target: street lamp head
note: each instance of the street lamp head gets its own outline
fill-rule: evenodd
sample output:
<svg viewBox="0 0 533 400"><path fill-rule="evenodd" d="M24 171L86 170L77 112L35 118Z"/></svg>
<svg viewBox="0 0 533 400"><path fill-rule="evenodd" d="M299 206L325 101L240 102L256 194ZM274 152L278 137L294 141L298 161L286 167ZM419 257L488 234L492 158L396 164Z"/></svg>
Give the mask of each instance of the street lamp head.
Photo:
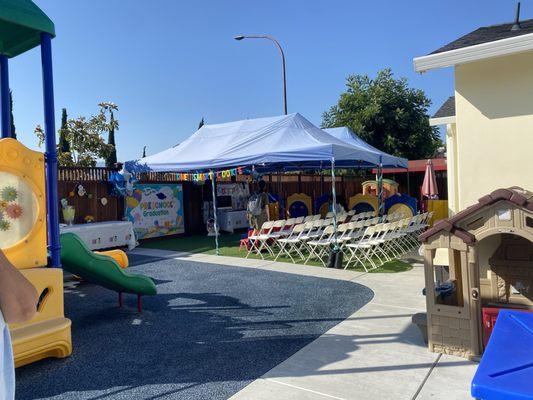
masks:
<svg viewBox="0 0 533 400"><path fill-rule="evenodd" d="M234 39L238 41L242 40L246 37L242 35L237 35L239 36L235 36Z"/></svg>

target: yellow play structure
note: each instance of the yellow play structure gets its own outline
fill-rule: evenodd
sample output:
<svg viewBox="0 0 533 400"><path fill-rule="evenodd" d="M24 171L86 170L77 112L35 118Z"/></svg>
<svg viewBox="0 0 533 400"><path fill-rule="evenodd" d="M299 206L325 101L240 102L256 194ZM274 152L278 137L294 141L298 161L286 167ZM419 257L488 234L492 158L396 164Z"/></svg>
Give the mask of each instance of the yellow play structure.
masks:
<svg viewBox="0 0 533 400"><path fill-rule="evenodd" d="M64 316L63 289L63 270L59 268L47 268L47 248L45 168L44 157L42 153L30 150L13 138L0 139L0 247L8 259L35 287L40 296L40 300L36 314L31 320L21 324L10 324L10 329L16 368L49 357L63 358L72 354L71 321ZM112 257L122 269L128 267L128 257L122 250L111 250L99 253Z"/></svg>
<svg viewBox="0 0 533 400"><path fill-rule="evenodd" d="M12 264L19 269L35 287L41 296L36 315L29 321L22 324L10 324L15 363L17 367L48 357L66 357L72 353L71 330L71 321L64 316L63 297L63 270L58 268L47 268L47 249L45 168L44 157L42 153L30 150L13 138L0 139L0 247Z"/></svg>
<svg viewBox="0 0 533 400"><path fill-rule="evenodd" d="M417 211L417 203L415 198L399 193L399 184L392 180L383 178L382 182L383 188L384 210L385 214L400 212L406 217L415 215ZM359 213L372 211L377 215L379 206L378 201L378 182L374 180L370 180L362 183L362 192L348 198L348 208Z"/></svg>

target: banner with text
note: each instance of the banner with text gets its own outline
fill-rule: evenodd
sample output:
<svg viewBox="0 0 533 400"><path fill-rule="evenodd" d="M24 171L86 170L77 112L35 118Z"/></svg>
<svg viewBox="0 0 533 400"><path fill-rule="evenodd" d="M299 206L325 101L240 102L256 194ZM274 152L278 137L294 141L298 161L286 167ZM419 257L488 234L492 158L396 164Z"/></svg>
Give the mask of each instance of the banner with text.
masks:
<svg viewBox="0 0 533 400"><path fill-rule="evenodd" d="M137 184L131 196L126 196L126 215L128 220L132 222L134 230L138 239L142 239L184 233L183 190L181 184Z"/></svg>

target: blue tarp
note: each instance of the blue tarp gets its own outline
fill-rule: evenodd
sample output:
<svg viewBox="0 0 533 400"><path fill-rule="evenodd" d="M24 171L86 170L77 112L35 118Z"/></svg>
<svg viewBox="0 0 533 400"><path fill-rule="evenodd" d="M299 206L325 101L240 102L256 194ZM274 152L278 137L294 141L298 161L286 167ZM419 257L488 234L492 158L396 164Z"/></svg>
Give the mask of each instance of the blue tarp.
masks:
<svg viewBox="0 0 533 400"><path fill-rule="evenodd" d="M191 136L177 146L144 158L126 163L126 168L131 171L166 171L183 172L216 170L243 166L254 166L259 171L264 170L328 167L333 157L337 166L352 167L374 167L382 160L385 167L402 167L408 163L405 159L390 156L372 148L364 142L360 145L349 143L332 136L314 125L299 113L275 117L253 119L203 126Z"/></svg>
<svg viewBox="0 0 533 400"><path fill-rule="evenodd" d="M391 165L396 165L396 167L407 168L408 166L407 160L402 158L390 155L370 145L362 139L348 127L339 127L335 128L327 128L323 130L340 140L348 144L359 147L366 150L370 153L374 153L377 157L381 156L383 166L387 167Z"/></svg>

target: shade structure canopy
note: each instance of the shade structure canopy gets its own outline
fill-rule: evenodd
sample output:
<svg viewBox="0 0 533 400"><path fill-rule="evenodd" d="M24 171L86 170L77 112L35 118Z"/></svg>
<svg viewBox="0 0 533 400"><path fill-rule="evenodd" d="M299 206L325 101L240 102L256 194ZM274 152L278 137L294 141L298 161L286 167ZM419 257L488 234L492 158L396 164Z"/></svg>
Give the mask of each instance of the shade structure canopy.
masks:
<svg viewBox="0 0 533 400"><path fill-rule="evenodd" d="M30 0L0 0L0 53L10 58L14 57L40 45L41 43L41 33L47 33L55 38L55 29L54 24L46 14L35 4Z"/></svg>
<svg viewBox="0 0 533 400"><path fill-rule="evenodd" d="M156 154L125 164L129 171L161 171L170 172L204 171L245 166L253 166L259 171L282 169L314 168L329 167L334 159L336 167L370 167L379 165L381 159L385 166L398 167L408 164L406 160L387 155L361 141L365 145L348 143L333 136L314 125L298 113L274 117L253 119L203 126L191 136L179 145Z"/></svg>
<svg viewBox="0 0 533 400"><path fill-rule="evenodd" d="M367 143L348 127L338 127L334 128L330 128L322 129L336 138L350 145L361 148L368 152L368 159L373 155L375 160L378 160L377 165L380 159L383 166L386 167L390 167L394 165L398 168L407 168L408 164L407 160L403 158L391 155L380 150Z"/></svg>

